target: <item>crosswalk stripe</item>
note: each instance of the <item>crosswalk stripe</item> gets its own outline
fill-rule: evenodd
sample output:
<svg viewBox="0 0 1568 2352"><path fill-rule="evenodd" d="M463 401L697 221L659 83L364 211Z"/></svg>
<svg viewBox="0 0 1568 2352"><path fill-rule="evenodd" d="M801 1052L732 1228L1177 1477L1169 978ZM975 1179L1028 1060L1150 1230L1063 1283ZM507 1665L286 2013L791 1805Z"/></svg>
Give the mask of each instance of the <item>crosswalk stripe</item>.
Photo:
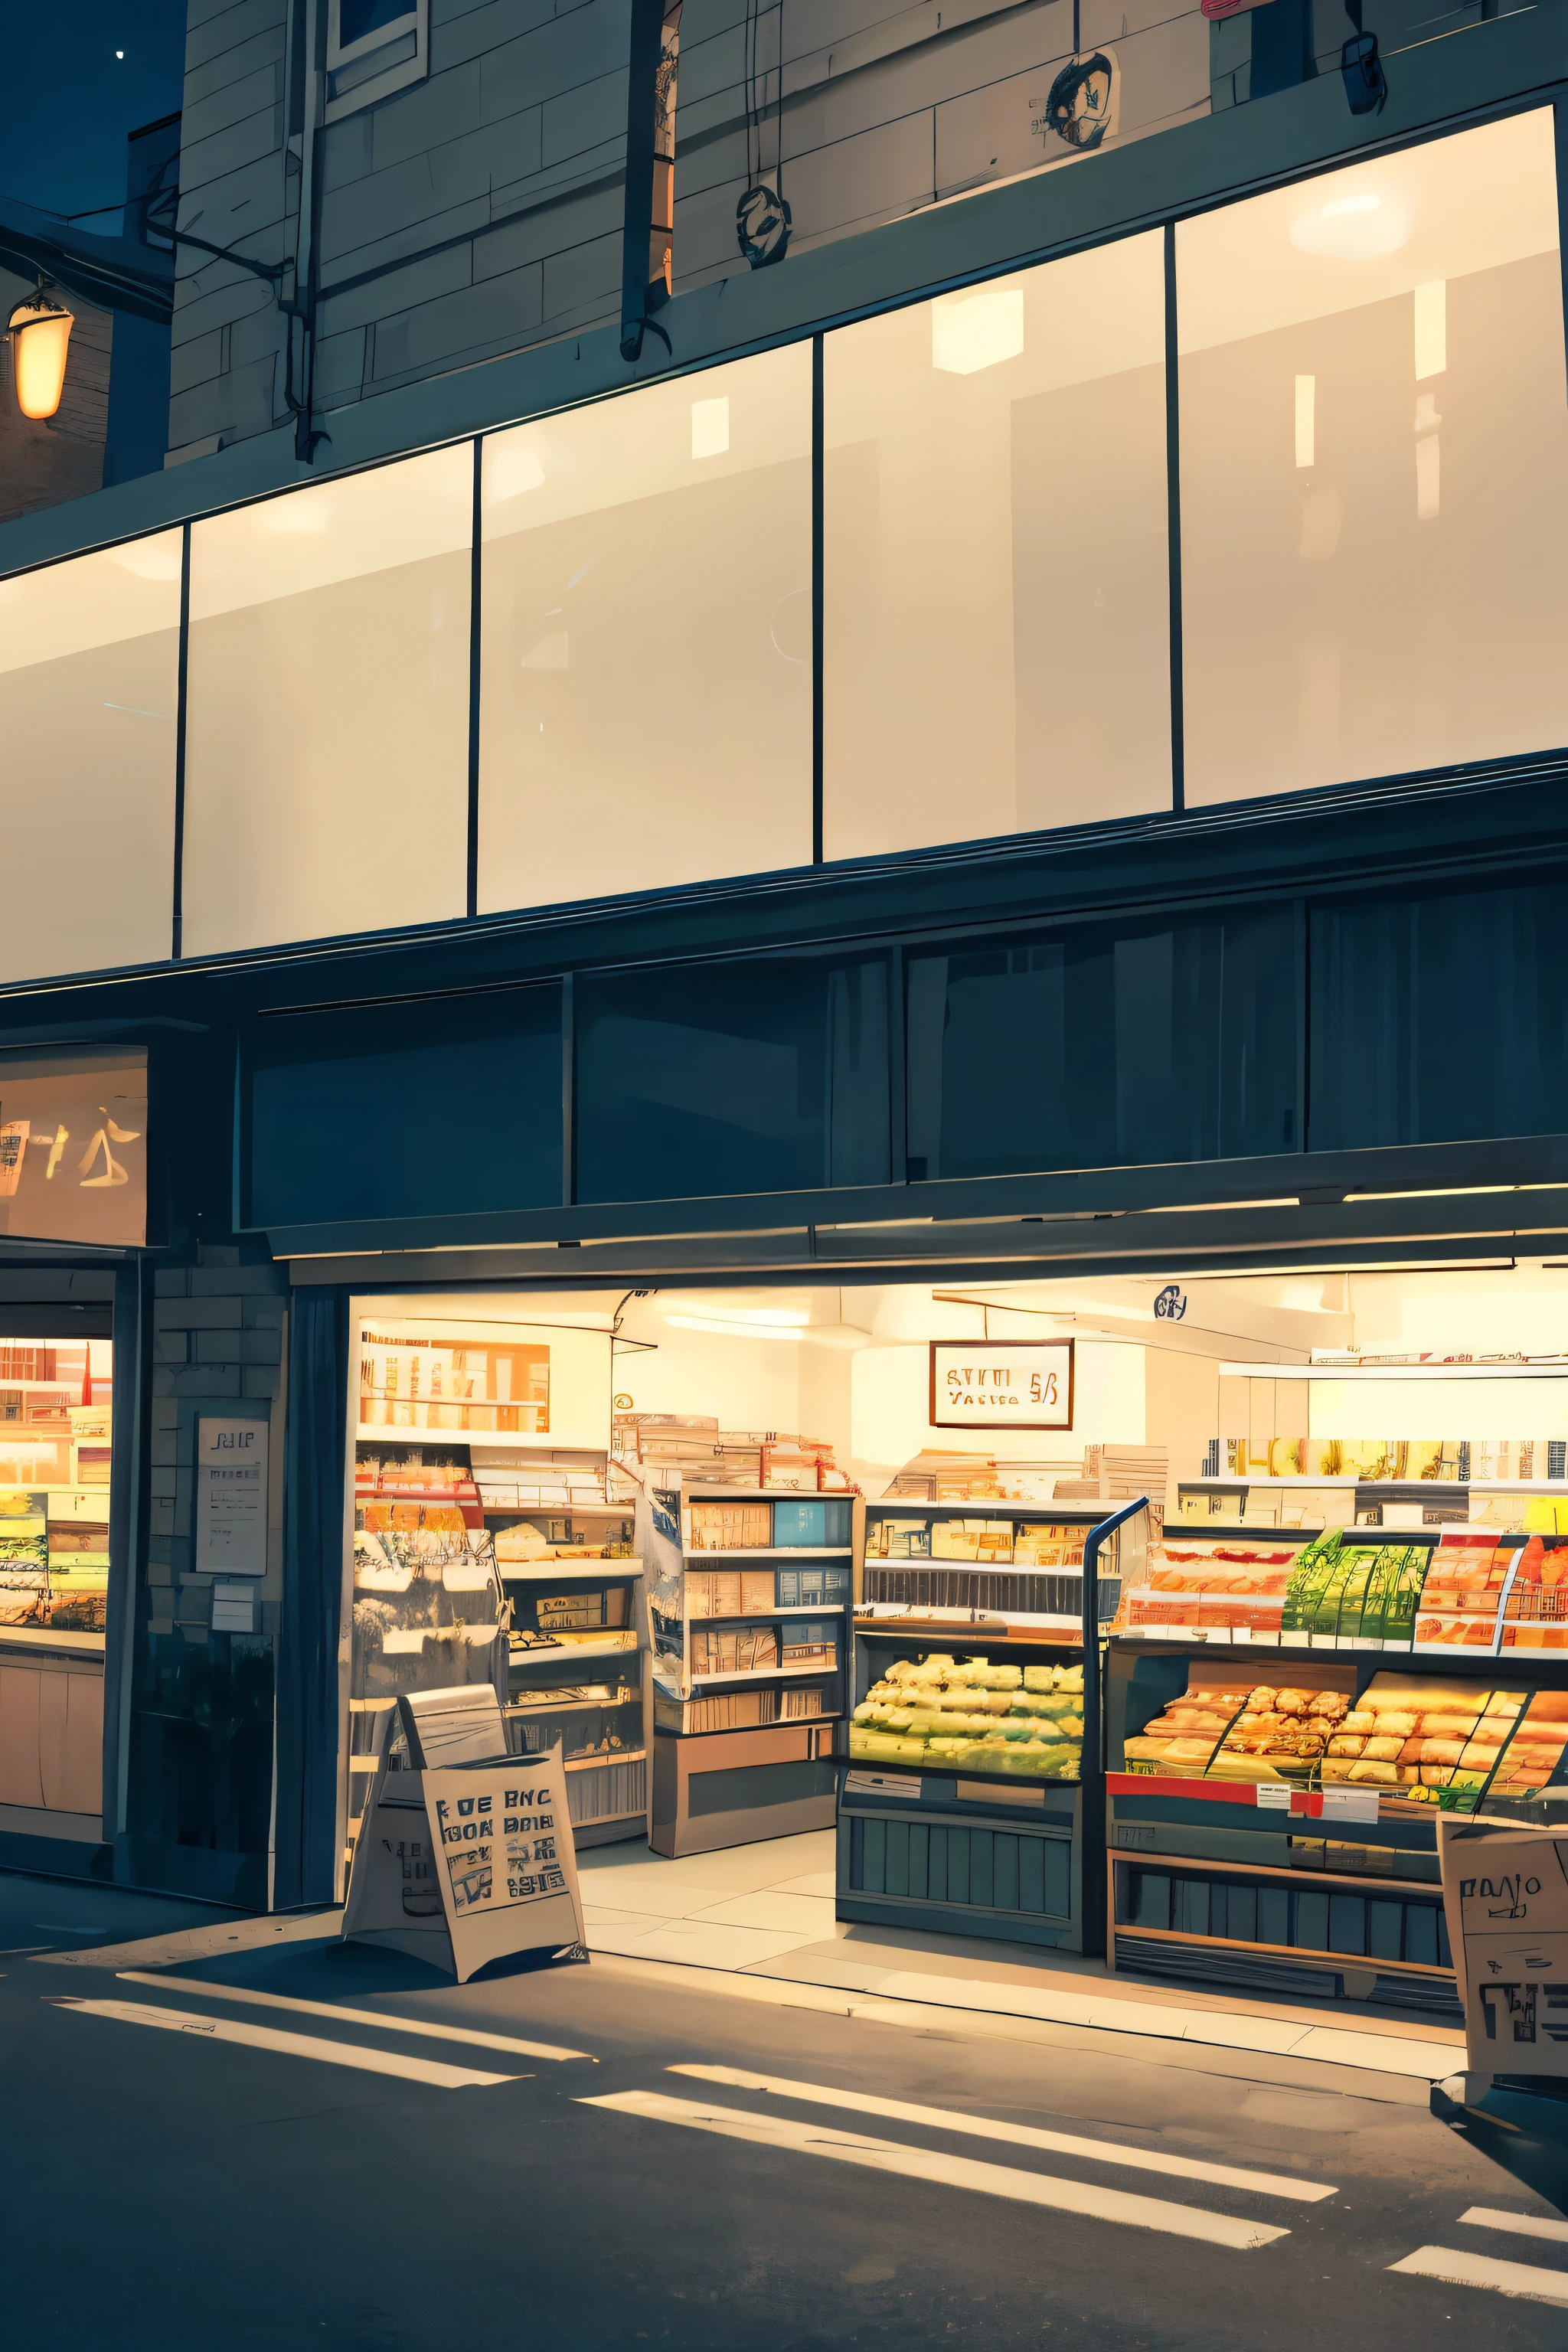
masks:
<svg viewBox="0 0 1568 2352"><path fill-rule="evenodd" d="M1531 2299L1568 2307L1568 2273L1552 2271L1428 2244L1387 2267L1393 2272L1426 2276L1448 2284L1483 2288L1515 2297Z"/></svg>
<svg viewBox="0 0 1568 2352"><path fill-rule="evenodd" d="M1316 2202L1339 2193L1335 2186L1212 2163L949 2110L724 2067L688 2063L673 2065L666 2071L710 2082L921 2126L985 2137L1000 2142L1274 2196Z"/></svg>
<svg viewBox="0 0 1568 2352"><path fill-rule="evenodd" d="M108 2018L130 2023L200 2035L214 2040L451 2089L489 2086L525 2077L476 2071L437 2061L402 2055L332 2041L151 2004L62 1997L53 1999L53 2006L79 2013Z"/></svg>
<svg viewBox="0 0 1568 2352"><path fill-rule="evenodd" d="M636 2090L584 2099L577 2102L647 2119L673 2123L760 2146L817 2156L889 2174L1185 2237L1237 2250L1258 2248L1290 2233L1284 2229L1103 2187L863 2137L785 2118L690 2103L657 2093Z"/></svg>
<svg viewBox="0 0 1568 2352"><path fill-rule="evenodd" d="M1501 2210L1472 2207L1458 2217L1458 2223L1568 2244L1568 2221L1539 2218L1509 2212Z"/></svg>
<svg viewBox="0 0 1568 2352"><path fill-rule="evenodd" d="M331 2004L209 1981L186 1979L177 1976L125 1970L118 1972L120 1980L161 1990L171 1989L198 1999L295 2011L335 2021L375 2027L403 2034L471 2044L510 2054L558 2061L578 2060L597 2063L589 2053L574 2049L426 2021L416 2021L399 2014Z"/></svg>

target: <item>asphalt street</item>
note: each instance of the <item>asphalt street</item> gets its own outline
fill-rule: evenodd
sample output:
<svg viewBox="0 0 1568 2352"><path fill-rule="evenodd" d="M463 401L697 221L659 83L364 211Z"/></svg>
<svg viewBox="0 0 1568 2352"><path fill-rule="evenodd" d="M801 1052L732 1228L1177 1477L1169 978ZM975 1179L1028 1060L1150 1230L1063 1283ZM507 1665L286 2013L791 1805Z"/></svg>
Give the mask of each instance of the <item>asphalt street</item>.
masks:
<svg viewBox="0 0 1568 2352"><path fill-rule="evenodd" d="M0 2082L8 2162L3 2225L7 2343L25 2352L91 2345L118 2352L511 2351L623 2352L641 2343L707 2352L837 2352L843 2347L1037 2346L1167 2352L1227 2347L1427 2352L1436 2339L1475 2352L1560 2352L1568 2305L1568 2222L1418 2105L1308 2089L1130 2055L1125 2035L1074 2050L968 2025L960 2014L940 2029L787 2006L788 1987L738 1999L703 1973L605 1958L460 1988L401 1957L310 1937L247 1948L248 1925L186 1904L19 1876L0 1876ZM215 1948L161 1967L128 1946L202 1926Z"/></svg>

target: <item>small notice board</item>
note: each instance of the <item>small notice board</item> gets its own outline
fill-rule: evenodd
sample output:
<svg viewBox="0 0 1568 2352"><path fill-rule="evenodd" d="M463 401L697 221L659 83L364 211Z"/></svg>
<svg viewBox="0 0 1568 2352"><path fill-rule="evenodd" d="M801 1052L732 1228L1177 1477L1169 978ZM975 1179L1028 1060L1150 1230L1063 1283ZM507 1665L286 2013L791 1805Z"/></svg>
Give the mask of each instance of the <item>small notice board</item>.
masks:
<svg viewBox="0 0 1568 2352"><path fill-rule="evenodd" d="M266 1572L268 1424L266 1419L201 1417L197 1420L196 1570L230 1576L262 1577Z"/></svg>
<svg viewBox="0 0 1568 2352"><path fill-rule="evenodd" d="M495 1961L534 1954L543 1958L584 1958L581 1904L561 1744L541 1753L416 1771L388 1772L383 1758L355 1852L342 1929L344 1938L377 1942L425 1958L465 1982Z"/></svg>
<svg viewBox="0 0 1568 2352"><path fill-rule="evenodd" d="M1463 1822L1440 1813L1437 1827L1446 1918L1465 2011L1468 2068L1473 2075L1542 2075L1568 2081L1568 1833L1501 1822Z"/></svg>

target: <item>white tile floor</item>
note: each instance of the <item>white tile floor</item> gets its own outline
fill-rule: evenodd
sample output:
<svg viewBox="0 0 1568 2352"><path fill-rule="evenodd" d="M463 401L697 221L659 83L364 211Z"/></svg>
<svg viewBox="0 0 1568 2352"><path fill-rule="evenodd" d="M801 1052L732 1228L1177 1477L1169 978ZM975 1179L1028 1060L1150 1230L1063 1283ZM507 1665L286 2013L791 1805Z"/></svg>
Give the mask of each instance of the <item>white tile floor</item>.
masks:
<svg viewBox="0 0 1568 2352"><path fill-rule="evenodd" d="M735 1970L778 1959L788 1952L840 1937L846 1931L834 1920L834 1832L829 1830L670 1861L634 1843L595 1848L579 1856L587 1941L594 1950Z"/></svg>

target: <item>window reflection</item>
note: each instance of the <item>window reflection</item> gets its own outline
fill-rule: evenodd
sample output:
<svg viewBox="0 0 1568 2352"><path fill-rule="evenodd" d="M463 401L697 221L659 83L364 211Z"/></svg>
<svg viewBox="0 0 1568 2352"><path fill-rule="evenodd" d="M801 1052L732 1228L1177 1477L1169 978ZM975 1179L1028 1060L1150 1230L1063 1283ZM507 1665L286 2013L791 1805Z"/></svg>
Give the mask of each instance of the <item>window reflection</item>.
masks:
<svg viewBox="0 0 1568 2352"><path fill-rule="evenodd" d="M1552 115L1546 109L1252 199L1177 226L1187 801L1194 804L1554 747L1568 738L1568 698L1557 653L1568 611L1568 439Z"/></svg>
<svg viewBox="0 0 1568 2352"><path fill-rule="evenodd" d="M831 859L1116 816L1170 805L1170 775L1163 249L1154 234L844 329L826 339L826 503L825 849Z"/></svg>

